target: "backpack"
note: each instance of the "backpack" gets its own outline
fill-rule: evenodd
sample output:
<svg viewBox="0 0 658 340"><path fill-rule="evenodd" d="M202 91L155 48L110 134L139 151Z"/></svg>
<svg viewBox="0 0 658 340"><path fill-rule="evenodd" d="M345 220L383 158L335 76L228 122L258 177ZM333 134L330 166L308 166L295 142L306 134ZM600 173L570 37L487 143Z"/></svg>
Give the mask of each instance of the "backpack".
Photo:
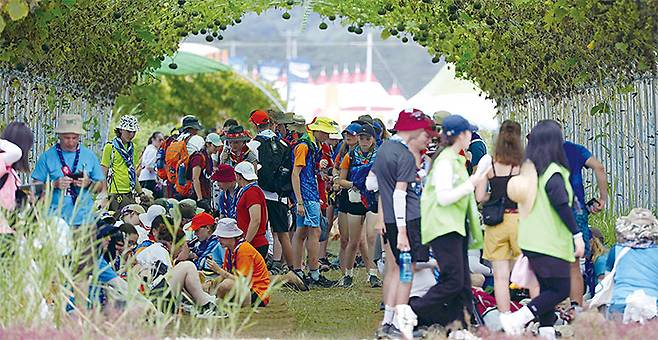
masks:
<svg viewBox="0 0 658 340"><path fill-rule="evenodd" d="M177 193L185 197L188 196L192 188L192 182L188 180L186 174L189 163L189 155L187 149L187 143L190 137L188 137L182 140L173 141L166 149L165 154L165 169L168 182L173 185Z"/></svg>
<svg viewBox="0 0 658 340"><path fill-rule="evenodd" d="M169 145L175 141L175 136L171 136L164 140L158 150L156 161L156 173L158 177L163 180L168 180L165 156L166 158L166 151Z"/></svg>
<svg viewBox="0 0 658 340"><path fill-rule="evenodd" d="M258 171L258 185L264 190L277 193L282 196L288 196L292 191L292 184L291 180L292 168L292 151L290 146L278 137L271 138L267 138L263 136L256 136L255 140L259 142L258 153L259 163L261 167Z"/></svg>

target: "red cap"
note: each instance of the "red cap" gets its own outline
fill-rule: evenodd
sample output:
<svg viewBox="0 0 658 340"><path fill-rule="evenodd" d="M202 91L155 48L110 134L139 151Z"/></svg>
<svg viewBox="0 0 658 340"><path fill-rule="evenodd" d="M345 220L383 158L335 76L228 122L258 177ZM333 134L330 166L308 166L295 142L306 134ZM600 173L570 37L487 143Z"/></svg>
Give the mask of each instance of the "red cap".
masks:
<svg viewBox="0 0 658 340"><path fill-rule="evenodd" d="M269 115L264 111L260 110L256 110L251 113L251 115L249 121L255 124L256 125L262 125L269 124L271 121Z"/></svg>
<svg viewBox="0 0 658 340"><path fill-rule="evenodd" d="M227 183L236 181L236 176L234 168L229 165L225 164L220 164L216 170L211 177L211 180L221 183Z"/></svg>
<svg viewBox="0 0 658 340"><path fill-rule="evenodd" d="M188 227L189 232L190 231L195 231L205 226L212 225L214 225L215 221L214 217L208 213L202 212L202 213L195 215L192 219L190 227Z"/></svg>
<svg viewBox="0 0 658 340"><path fill-rule="evenodd" d="M435 128L435 124L433 120L428 116L424 114L421 110L415 109L410 110L404 110L399 113L398 119L394 127L394 130L399 131L413 131L423 129L432 137L438 137L438 133Z"/></svg>

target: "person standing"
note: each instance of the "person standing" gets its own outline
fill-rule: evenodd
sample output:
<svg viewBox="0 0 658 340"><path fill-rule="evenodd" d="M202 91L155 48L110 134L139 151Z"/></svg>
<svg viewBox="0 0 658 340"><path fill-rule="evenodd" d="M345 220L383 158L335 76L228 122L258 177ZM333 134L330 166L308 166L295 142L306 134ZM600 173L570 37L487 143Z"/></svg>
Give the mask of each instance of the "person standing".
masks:
<svg viewBox="0 0 658 340"><path fill-rule="evenodd" d="M563 145L570 170L569 181L573 189L576 199L574 203L573 212L580 231L581 231L585 245L585 253L583 258L575 262L571 266L571 287L570 298L574 306L583 306L583 298L585 286L589 288L590 293L593 294L596 284L593 272L593 267L590 250L591 232L589 228L589 214L595 214L601 212L605 207L608 196L608 186L605 168L598 159L594 157L586 147L566 140ZM585 168L593 170L596 178L599 195L598 198L592 199L589 206L585 199L585 193L582 172ZM581 262L584 262L584 271L581 273Z"/></svg>
<svg viewBox="0 0 658 340"><path fill-rule="evenodd" d="M218 209L218 202L221 189L218 184L218 183L212 180L212 175L214 175L218 168L219 164L219 156L223 149L223 143L220 136L216 133L213 132L208 134L205 139L206 143L206 150L212 163L212 169L210 173L211 187L211 206L213 211L216 212Z"/></svg>
<svg viewBox="0 0 658 340"><path fill-rule="evenodd" d="M109 211L117 211L122 202L135 203L136 194L142 195L142 191L136 175L136 163L137 157L134 143L132 142L139 127L137 119L133 116L129 115L121 116L120 122L115 131L116 136L112 141L108 142L103 150L101 162L101 166L106 177L110 204Z"/></svg>
<svg viewBox="0 0 658 340"><path fill-rule="evenodd" d="M187 148L189 156L189 173L185 173L192 181L191 198L197 201L197 205L206 211L211 212L212 208L211 198L212 194L212 189L210 181L213 171L213 163L206 149L208 145L201 136L195 135L190 138L187 143ZM214 149L214 145L210 144L210 147Z"/></svg>
<svg viewBox="0 0 658 340"><path fill-rule="evenodd" d="M58 125L54 132L58 135L59 141L40 156L30 177L37 183L51 183L54 189L50 208L51 212L57 213L61 208L61 217L70 225L76 227L91 221L93 204L92 193L98 193L102 188L105 177L95 153L81 144L80 136L86 133L82 126L82 116L65 114L59 117Z"/></svg>
<svg viewBox="0 0 658 340"><path fill-rule="evenodd" d="M443 315L447 323L458 321L466 333L468 326L465 319L464 309L472 314L472 302L469 262L467 253L468 249L479 249L482 245L482 233L480 227L477 206L474 193L475 187L486 180L486 175L481 173L469 176L467 170L464 166L466 159L458 153L468 147L474 127L465 119L458 115L450 115L443 120L442 139L446 147L440 152L433 165L421 201L421 234L423 244L430 245L440 269L440 283L435 285L421 298L414 301L410 306L416 314L427 315L429 310Z"/></svg>
<svg viewBox="0 0 658 340"><path fill-rule="evenodd" d="M498 225L487 225L484 237L484 251L483 258L491 262L493 267L494 283L494 292L499 312L506 313L510 311L510 296L509 289L511 268L521 252L518 246L517 238L518 234L518 205L507 196L507 184L512 177L519 174L524 155L524 151L521 142L521 126L516 122L507 120L501 125L496 142L495 151L492 169L487 174L488 184L491 192L487 192L487 180L476 188L476 197L478 202L504 209L503 220Z"/></svg>
<svg viewBox="0 0 658 340"><path fill-rule="evenodd" d="M583 256L585 247L582 235L576 223L572 210L574 195L568 180L569 175L568 164L563 147L564 142L561 129L558 123L552 120L542 120L531 130L526 150L526 160L521 169L521 173L508 182L508 196L518 203L520 220L518 242L520 247L540 285L540 294L527 305L512 314L500 314L501 325L508 335L519 335L527 323L534 319L539 318L539 335L549 339L555 339L555 306L570 295L570 267L576 257Z"/></svg>
<svg viewBox="0 0 658 340"><path fill-rule="evenodd" d="M236 218L238 227L244 232L244 239L252 245L261 255L264 259L268 257L269 243L266 237L268 214L265 195L258 184L258 177L251 163L247 162L240 162L235 168L239 190L236 199Z"/></svg>
<svg viewBox="0 0 658 340"><path fill-rule="evenodd" d="M258 171L259 184L265 196L269 223L272 232L278 241L281 248L281 254L289 268L293 268L293 251L289 233L290 226L289 217L288 197L292 188L291 183L291 169L292 165L290 145L281 138L279 134L273 131L274 126L271 118L266 111L257 110L252 113L250 120L255 126L258 132L252 143L257 155L258 163L262 166ZM285 124L292 122L292 115L286 116L282 113L279 119L278 132L286 134ZM245 229L245 238L249 239L249 233Z"/></svg>
<svg viewBox="0 0 658 340"><path fill-rule="evenodd" d="M392 260L386 261L386 272L383 289L385 309L380 331L385 334L399 334L402 330L405 337L410 338L415 321L408 303L412 283L401 283L400 278L400 252L410 252L412 263L429 261L429 249L421 243L420 230L420 196L422 192L422 179L419 173L422 160L422 152L426 149L431 138L436 134L432 120L418 109L401 111L395 126L396 134L382 144L378 152L377 159L371 171L376 175L380 195L379 206L380 217L377 227L380 234L384 236L386 244L386 257Z"/></svg>
<svg viewBox="0 0 658 340"><path fill-rule="evenodd" d="M151 190L154 194L154 198L161 198L162 196L161 189L156 189L158 180L156 169L158 151L164 139L164 135L160 132L155 131L148 140L148 144L141 156L140 172L138 179L141 187Z"/></svg>
<svg viewBox="0 0 658 340"><path fill-rule="evenodd" d="M292 174L292 185L296 207L296 222L297 229L293 237L294 261L294 272L303 281L302 263L304 251L304 243L307 242L308 252L308 266L311 285L327 288L337 284L321 275L319 269L319 247L321 215L320 197L318 191L317 173L321 156L321 144L329 139L329 135L338 132L334 120L318 116L308 127L308 131L299 140L293 151L294 158L293 162L294 166Z"/></svg>
<svg viewBox="0 0 658 340"><path fill-rule="evenodd" d="M223 136L224 140L230 144L228 148L224 148L220 156L220 164L227 164L234 167L239 163L243 161L247 161L257 166L257 155L245 144L252 139L242 126L230 126Z"/></svg>

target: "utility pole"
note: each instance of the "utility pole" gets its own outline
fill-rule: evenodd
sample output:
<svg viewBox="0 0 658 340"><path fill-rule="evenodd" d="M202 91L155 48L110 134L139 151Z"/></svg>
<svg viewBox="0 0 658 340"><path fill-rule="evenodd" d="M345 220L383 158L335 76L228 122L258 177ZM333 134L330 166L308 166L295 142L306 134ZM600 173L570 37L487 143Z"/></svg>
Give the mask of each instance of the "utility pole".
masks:
<svg viewBox="0 0 658 340"><path fill-rule="evenodd" d="M369 30L367 34L366 52L366 83L368 83L372 80L373 54L372 56L373 48L373 41L372 32ZM371 110L370 104L368 101L366 108L366 113L370 114Z"/></svg>

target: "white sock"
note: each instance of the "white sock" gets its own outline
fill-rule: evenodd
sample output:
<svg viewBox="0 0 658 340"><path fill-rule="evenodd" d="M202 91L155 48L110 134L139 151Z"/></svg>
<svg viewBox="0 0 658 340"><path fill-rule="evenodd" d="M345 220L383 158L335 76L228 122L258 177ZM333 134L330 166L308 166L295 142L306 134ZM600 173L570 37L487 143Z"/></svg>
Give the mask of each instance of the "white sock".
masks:
<svg viewBox="0 0 658 340"><path fill-rule="evenodd" d="M511 314L513 314L516 318L517 317L521 320L523 324L526 324L531 321L535 319L535 315L532 312L529 307L525 306L524 306L516 312Z"/></svg>
<svg viewBox="0 0 658 340"><path fill-rule="evenodd" d="M377 276L378 272L378 270L376 269L370 269L369 271L369 275L372 276Z"/></svg>
<svg viewBox="0 0 658 340"><path fill-rule="evenodd" d="M556 338L556 333L554 327L539 327L538 332L540 337L543 337L544 339L551 340L555 340Z"/></svg>
<svg viewBox="0 0 658 340"><path fill-rule="evenodd" d="M346 269L345 274L347 276L353 277L353 269Z"/></svg>
<svg viewBox="0 0 658 340"><path fill-rule="evenodd" d="M383 317L382 325L389 324L393 323L393 321L395 314L395 308L391 306L387 305L385 305L384 318Z"/></svg>

